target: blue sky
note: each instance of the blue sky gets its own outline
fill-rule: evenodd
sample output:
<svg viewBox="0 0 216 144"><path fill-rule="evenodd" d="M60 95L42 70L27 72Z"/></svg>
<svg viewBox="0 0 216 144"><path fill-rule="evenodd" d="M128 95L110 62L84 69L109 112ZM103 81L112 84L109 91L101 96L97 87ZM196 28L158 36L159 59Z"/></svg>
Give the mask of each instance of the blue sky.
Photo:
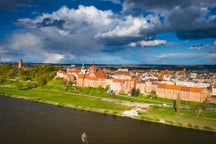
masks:
<svg viewBox="0 0 216 144"><path fill-rule="evenodd" d="M174 1L166 0L75 0L0 0L0 62L17 62L18 58L22 58L24 62L35 63L89 63L94 62L99 64L216 64L216 4L215 0L176 0Z"/></svg>

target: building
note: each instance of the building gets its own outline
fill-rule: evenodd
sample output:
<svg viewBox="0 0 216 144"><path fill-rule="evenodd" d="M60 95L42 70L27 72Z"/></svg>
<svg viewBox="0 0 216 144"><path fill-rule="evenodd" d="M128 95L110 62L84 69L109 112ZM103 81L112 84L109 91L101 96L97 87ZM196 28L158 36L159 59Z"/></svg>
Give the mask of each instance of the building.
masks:
<svg viewBox="0 0 216 144"><path fill-rule="evenodd" d="M70 76L67 72L60 70L59 70L56 75L56 78L62 78L64 81L69 82L73 82L75 80L75 76L71 75Z"/></svg>
<svg viewBox="0 0 216 144"><path fill-rule="evenodd" d="M19 59L18 62L18 67L20 70L23 66L22 59Z"/></svg>
<svg viewBox="0 0 216 144"><path fill-rule="evenodd" d="M90 66L88 71L90 72L88 73L80 73L78 76L77 82L77 86L86 87L108 87L108 84L106 80L107 78L103 70L99 69L95 66L94 61L91 66Z"/></svg>
<svg viewBox="0 0 216 144"><path fill-rule="evenodd" d="M215 96L216 96L216 85L215 83L212 87L212 95Z"/></svg>
<svg viewBox="0 0 216 144"><path fill-rule="evenodd" d="M179 95L181 100L197 102L202 102L207 100L207 99L210 95L209 90L207 89L192 87L180 86L176 85L162 84L158 84L157 88L156 89L156 95L159 97L171 99L177 99L178 95Z"/></svg>
<svg viewBox="0 0 216 144"><path fill-rule="evenodd" d="M183 70L175 72L169 70L165 70L160 73L156 72L140 74L134 71L122 70L122 69L115 71L104 70L97 68L93 61L93 64L88 68L86 70L83 63L81 70L80 68L67 68L66 72L61 70L57 72L57 77L60 77L67 81L72 81L76 82L76 85L82 87L99 87L108 88L112 91L117 94L122 92L127 94L131 92L133 88L139 89L141 94L155 93L159 97L164 98L171 99L175 100L179 96L181 100L196 102L201 102L209 100L211 95L216 95L216 84L212 86L212 91L208 90L205 84L201 83L197 83L185 81L181 81L177 79L178 81L171 82L171 78L176 76L180 78L184 78L186 74L186 70Z"/></svg>

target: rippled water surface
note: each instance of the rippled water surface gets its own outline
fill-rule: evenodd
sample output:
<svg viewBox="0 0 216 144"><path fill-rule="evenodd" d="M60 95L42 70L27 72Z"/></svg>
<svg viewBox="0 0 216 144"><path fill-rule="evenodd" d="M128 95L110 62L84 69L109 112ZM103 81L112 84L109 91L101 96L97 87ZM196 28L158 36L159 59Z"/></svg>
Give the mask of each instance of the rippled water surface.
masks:
<svg viewBox="0 0 216 144"><path fill-rule="evenodd" d="M82 132L86 132L88 137L88 144L166 144L205 144L215 144L216 140L216 133L212 133L187 129L146 122L134 120L128 118L124 118L90 112L83 111L67 108L60 107L18 99L0 96L0 144L82 144L81 137Z"/></svg>

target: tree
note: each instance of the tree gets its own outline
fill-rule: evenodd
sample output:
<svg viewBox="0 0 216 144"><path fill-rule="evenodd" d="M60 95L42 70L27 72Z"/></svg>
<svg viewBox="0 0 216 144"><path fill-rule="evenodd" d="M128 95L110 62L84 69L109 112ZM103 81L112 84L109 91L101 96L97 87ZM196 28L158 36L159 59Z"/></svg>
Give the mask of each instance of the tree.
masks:
<svg viewBox="0 0 216 144"><path fill-rule="evenodd" d="M134 87L131 92L131 96L135 96L136 89Z"/></svg>
<svg viewBox="0 0 216 144"><path fill-rule="evenodd" d="M39 78L38 76L36 80L39 87L40 85L41 87L45 85L47 82L45 77L43 76L39 76Z"/></svg>
<svg viewBox="0 0 216 144"><path fill-rule="evenodd" d="M6 80L2 77L0 77L0 84L3 84Z"/></svg>
<svg viewBox="0 0 216 144"><path fill-rule="evenodd" d="M136 89L136 92L135 96L138 96L140 94L140 90L138 89Z"/></svg>
<svg viewBox="0 0 216 144"><path fill-rule="evenodd" d="M139 89L137 89L133 88L131 92L131 96L138 96L140 93Z"/></svg>
<svg viewBox="0 0 216 144"><path fill-rule="evenodd" d="M174 102L173 107L177 115L179 115L180 111L180 103L181 101L179 93L178 93L176 101L175 99Z"/></svg>
<svg viewBox="0 0 216 144"><path fill-rule="evenodd" d="M156 91L152 90L150 94L151 96L151 98L156 99L157 98Z"/></svg>

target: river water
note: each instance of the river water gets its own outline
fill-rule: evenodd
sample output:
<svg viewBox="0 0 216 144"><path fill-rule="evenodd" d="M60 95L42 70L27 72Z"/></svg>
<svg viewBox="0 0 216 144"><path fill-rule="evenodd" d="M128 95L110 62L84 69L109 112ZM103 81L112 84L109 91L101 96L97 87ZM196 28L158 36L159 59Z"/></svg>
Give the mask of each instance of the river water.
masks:
<svg viewBox="0 0 216 144"><path fill-rule="evenodd" d="M87 134L88 144L166 144L212 144L216 142L216 133L206 132L174 127L165 125L135 120L128 118L117 117L103 114L96 113L61 107L18 99L0 96L0 144L82 144L81 135L85 131Z"/></svg>

